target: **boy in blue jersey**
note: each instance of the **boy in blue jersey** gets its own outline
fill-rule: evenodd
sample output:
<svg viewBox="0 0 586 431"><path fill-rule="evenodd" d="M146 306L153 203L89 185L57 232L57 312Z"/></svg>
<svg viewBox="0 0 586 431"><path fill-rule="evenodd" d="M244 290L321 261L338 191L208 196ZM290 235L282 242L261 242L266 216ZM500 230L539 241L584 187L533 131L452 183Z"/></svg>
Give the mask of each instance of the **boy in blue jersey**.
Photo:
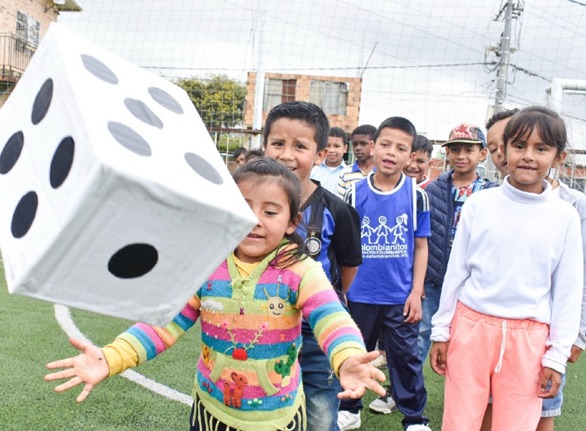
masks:
<svg viewBox="0 0 586 431"><path fill-rule="evenodd" d="M310 178L312 168L322 162L325 155L329 129L327 117L316 104L296 101L275 106L269 113L264 128L264 143L265 155L282 163L296 174L301 184L301 208L303 221L297 229L304 239L310 256L321 263L340 299L345 304L345 295L362 261L360 244L359 221L357 212L338 197L332 194ZM339 402L337 395L342 389L329 364L326 356L320 349L308 323L303 321L302 329L303 343L299 357L306 400L308 430L337 431L337 418Z"/></svg>
<svg viewBox="0 0 586 431"><path fill-rule="evenodd" d="M362 332L368 350L372 350L380 333L386 351L391 387L391 394L399 411L404 414L403 425L405 431L429 431L428 420L424 415L427 396L423 379L422 362L418 354L419 323L422 311L421 300L428 256L427 239L430 235L429 206L426 193L417 186L414 179L403 174L403 169L413 156L413 143L416 136L416 130L412 123L401 117L392 117L385 120L379 127L374 137L375 141L373 152L376 170L364 179L353 184L346 195L346 200L357 209L361 222L361 237L363 262L347 294L350 312ZM355 404L360 408L360 399Z"/></svg>

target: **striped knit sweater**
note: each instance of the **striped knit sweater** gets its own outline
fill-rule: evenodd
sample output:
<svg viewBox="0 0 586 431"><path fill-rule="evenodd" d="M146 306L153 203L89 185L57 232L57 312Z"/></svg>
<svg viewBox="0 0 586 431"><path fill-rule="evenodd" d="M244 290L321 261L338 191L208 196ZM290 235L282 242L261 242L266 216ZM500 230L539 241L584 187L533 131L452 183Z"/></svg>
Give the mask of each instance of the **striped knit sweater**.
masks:
<svg viewBox="0 0 586 431"><path fill-rule="evenodd" d="M140 323L132 327L103 349L112 375L151 359L171 346L201 317L202 345L194 386L194 397L213 416L233 429L263 431L284 429L286 425L295 420L300 411L304 412L304 401L299 364L297 359L302 340L300 327L302 316L308 320L320 345L329 358L333 368L337 372L342 362L350 356L365 352L363 341L358 329L339 301L320 265L311 259L304 259L286 268L279 268L268 265L275 257L274 251L253 269L248 277L240 277L232 256L227 259L189 301L180 314L165 328L155 327Z"/></svg>

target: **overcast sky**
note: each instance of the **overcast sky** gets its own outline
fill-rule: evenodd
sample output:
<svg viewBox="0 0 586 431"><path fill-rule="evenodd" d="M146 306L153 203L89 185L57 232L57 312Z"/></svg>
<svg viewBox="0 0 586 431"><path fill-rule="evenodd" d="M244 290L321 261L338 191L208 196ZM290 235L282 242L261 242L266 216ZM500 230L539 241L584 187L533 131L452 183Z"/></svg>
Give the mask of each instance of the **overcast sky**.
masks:
<svg viewBox="0 0 586 431"><path fill-rule="evenodd" d="M279 0L76 0L85 9L80 13L63 13L58 21L101 46L155 73L168 77L203 76L207 73L225 73L244 82L247 71L254 70L262 63L265 71L364 77L360 122L377 125L388 116L401 115L411 119L419 130L433 139L446 139L450 129L460 122L484 124L490 105L494 103L496 73L483 63L497 59L494 54L484 52L488 46L497 44L504 27L502 20L493 20L502 6L501 0L444 1L424 0L332 0L287 2ZM534 0L526 3L519 17L514 20L512 43L518 50L512 54L506 108L546 102L545 89L553 78L586 79L586 0ZM586 97L573 96L563 100L573 132L585 135Z"/></svg>

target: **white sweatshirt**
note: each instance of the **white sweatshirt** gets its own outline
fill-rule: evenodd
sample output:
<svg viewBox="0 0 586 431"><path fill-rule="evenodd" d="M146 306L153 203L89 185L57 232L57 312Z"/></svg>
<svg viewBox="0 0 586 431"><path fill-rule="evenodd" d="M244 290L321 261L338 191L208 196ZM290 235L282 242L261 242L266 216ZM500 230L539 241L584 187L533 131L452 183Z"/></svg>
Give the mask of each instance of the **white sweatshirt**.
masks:
<svg viewBox="0 0 586 431"><path fill-rule="evenodd" d="M447 269L438 310L432 319L432 341L449 341L450 327L458 301L480 313L503 318L536 320L550 325L546 352L542 360L542 365L563 373L579 327L583 285L583 260L580 222L577 211L568 203L551 194L551 185L544 181L544 192L538 194L523 192L511 186L506 178L501 187L484 190L470 196L463 207Z"/></svg>

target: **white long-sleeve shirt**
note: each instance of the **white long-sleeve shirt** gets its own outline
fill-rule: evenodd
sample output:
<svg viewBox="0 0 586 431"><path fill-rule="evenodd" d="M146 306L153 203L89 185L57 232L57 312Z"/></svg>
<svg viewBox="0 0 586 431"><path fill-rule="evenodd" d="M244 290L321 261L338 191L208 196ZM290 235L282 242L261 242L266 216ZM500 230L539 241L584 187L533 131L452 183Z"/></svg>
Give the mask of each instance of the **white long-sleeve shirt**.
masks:
<svg viewBox="0 0 586 431"><path fill-rule="evenodd" d="M579 327L583 287L583 259L580 221L575 207L551 194L551 185L544 181L544 192L537 194L523 192L511 186L506 178L501 187L485 190L471 196L463 207L444 282L438 311L432 318L432 341L449 341L450 329L458 300L479 313L510 319L531 319L550 325L546 351L541 365L563 372Z"/></svg>

